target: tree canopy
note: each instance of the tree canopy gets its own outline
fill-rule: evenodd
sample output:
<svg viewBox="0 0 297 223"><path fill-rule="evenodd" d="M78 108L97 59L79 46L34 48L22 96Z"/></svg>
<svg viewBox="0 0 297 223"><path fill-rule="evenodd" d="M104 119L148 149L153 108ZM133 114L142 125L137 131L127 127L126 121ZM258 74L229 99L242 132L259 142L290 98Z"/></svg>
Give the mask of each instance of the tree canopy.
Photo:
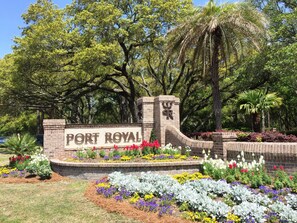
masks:
<svg viewBox="0 0 297 223"><path fill-rule="evenodd" d="M182 131L187 132L221 129L212 116L220 119L223 127L233 129L249 129L249 120L240 112L236 102L237 95L247 90L266 89L270 92L276 92L278 96L283 98L283 104L278 110L270 110L271 126L284 130L293 130L297 124L296 39L296 4L290 0L247 0L248 3L238 3L215 5L212 0L204 7L194 7L191 0L151 0L147 1L93 0L75 1L63 9L56 6L49 0L36 0L22 17L26 24L22 29L22 36L16 37L12 53L0 60L0 129L7 132L32 130L41 124L33 124L33 119L52 118L64 118L71 123L92 123L137 122L136 100L142 96L156 96L162 94L173 94L181 99L180 107ZM261 52L256 52L256 48L262 45L264 31L268 31L269 35ZM5 128L8 116L12 121L10 129ZM24 114L30 116L25 123ZM268 26L265 17L270 21Z"/></svg>

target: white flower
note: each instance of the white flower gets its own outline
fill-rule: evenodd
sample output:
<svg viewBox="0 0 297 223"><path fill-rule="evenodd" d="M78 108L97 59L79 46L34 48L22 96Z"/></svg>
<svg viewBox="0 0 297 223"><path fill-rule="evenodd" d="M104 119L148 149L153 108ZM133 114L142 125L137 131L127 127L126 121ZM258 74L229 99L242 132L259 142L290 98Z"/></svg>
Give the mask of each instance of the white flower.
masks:
<svg viewBox="0 0 297 223"><path fill-rule="evenodd" d="M244 151L241 151L241 156L244 157Z"/></svg>

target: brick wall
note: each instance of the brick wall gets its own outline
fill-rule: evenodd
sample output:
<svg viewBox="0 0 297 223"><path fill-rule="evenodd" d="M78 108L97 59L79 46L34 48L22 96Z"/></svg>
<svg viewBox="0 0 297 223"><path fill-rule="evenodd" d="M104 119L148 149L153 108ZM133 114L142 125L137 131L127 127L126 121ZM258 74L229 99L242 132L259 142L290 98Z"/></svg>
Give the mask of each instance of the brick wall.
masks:
<svg viewBox="0 0 297 223"><path fill-rule="evenodd" d="M140 175L142 171L143 172L149 172L161 174L175 174L180 173L187 172L191 173L196 172L200 169L201 171L201 165L200 161L173 162L169 162L149 163L150 162L142 163L73 163L65 162L58 160L51 160L51 165L53 170L63 176L67 176L73 178L88 179L92 179L97 180L115 171L119 171L123 173Z"/></svg>
<svg viewBox="0 0 297 223"><path fill-rule="evenodd" d="M245 158L248 162L256 158L256 161L262 154L266 163L265 165L268 171L272 171L274 165L278 166L282 165L287 172L297 172L297 143L272 143L264 142L260 143L254 142L224 142L224 147L227 151L227 160L235 159L235 161L237 156L242 150L245 154ZM252 154L256 155L253 158Z"/></svg>
<svg viewBox="0 0 297 223"><path fill-rule="evenodd" d="M171 143L175 146L190 146L192 149L192 155L202 156L202 150L211 150L211 156L218 155L219 158L230 160L232 159L237 160L237 156L243 151L245 154L245 159L248 161L252 161L255 157L256 161L262 154L266 163L266 167L268 171L272 171L274 165L278 166L283 165L286 171L291 173L297 171L297 143L273 143L263 142L259 143L255 142L235 142L236 138L235 133L217 132L212 135L214 141L200 141L191 139L182 134L178 129L173 126L166 126L166 143Z"/></svg>
<svg viewBox="0 0 297 223"><path fill-rule="evenodd" d="M50 159L55 158L62 157L66 156L66 155L64 151L64 136L65 126L66 124L64 119L46 119L43 121L44 133L44 152Z"/></svg>
<svg viewBox="0 0 297 223"><path fill-rule="evenodd" d="M172 145L176 147L181 146L183 147L188 146L192 149L191 154L192 155L202 156L202 151L205 150L212 150L213 148L213 142L211 141L200 141L191 139L186 136L179 131L180 130L173 126L167 126L165 132L166 130L166 144L171 143Z"/></svg>

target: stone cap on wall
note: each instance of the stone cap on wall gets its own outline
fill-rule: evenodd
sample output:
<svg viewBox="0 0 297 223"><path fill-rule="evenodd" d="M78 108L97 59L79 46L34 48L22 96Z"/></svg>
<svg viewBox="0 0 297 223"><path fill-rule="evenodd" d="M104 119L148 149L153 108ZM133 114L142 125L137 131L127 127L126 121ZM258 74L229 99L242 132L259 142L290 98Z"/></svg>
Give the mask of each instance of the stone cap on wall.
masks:
<svg viewBox="0 0 297 223"><path fill-rule="evenodd" d="M45 130L48 129L53 129L51 130L57 129L58 131L58 129L62 130L60 129L65 129L66 122L65 119L44 119L43 122L43 126Z"/></svg>
<svg viewBox="0 0 297 223"><path fill-rule="evenodd" d="M45 126L52 125L66 125L66 123L65 119L44 119L43 121L43 125Z"/></svg>
<svg viewBox="0 0 297 223"><path fill-rule="evenodd" d="M290 154L297 157L297 143L293 143L287 142L289 143L263 142L227 142L225 143L224 144L224 148L229 151L241 151L246 152L263 153L284 154Z"/></svg>
<svg viewBox="0 0 297 223"><path fill-rule="evenodd" d="M141 103L154 103L154 101L155 97L142 97L137 100L138 104Z"/></svg>
<svg viewBox="0 0 297 223"><path fill-rule="evenodd" d="M156 101L167 101L174 100L175 104L179 104L180 103L180 99L172 95L162 95L155 97L154 101L155 100Z"/></svg>
<svg viewBox="0 0 297 223"><path fill-rule="evenodd" d="M69 128L107 128L111 127L109 128L122 127L139 127L143 126L139 123L124 123L122 124L68 124L64 127Z"/></svg>

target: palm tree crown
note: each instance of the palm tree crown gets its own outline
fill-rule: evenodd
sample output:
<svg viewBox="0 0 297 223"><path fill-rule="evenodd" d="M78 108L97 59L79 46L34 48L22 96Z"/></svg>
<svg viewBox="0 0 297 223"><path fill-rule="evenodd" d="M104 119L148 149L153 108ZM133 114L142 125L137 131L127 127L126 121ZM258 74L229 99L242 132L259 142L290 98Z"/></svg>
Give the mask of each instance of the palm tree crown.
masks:
<svg viewBox="0 0 297 223"><path fill-rule="evenodd" d="M203 73L209 73L211 78L213 102L213 107L216 120L216 129L219 130L222 128L221 121L221 100L219 86L219 64L222 62L227 66L232 54L237 60L244 53L244 49L254 47L259 50L263 38L265 34L265 28L267 21L263 15L250 5L246 3L237 3L216 5L213 0L210 0L206 6L198 9L181 24L169 32L169 41L168 48L170 55L175 51L178 51L178 58L179 62L184 62L190 51L194 61L197 66L197 61L201 62L203 67Z"/></svg>
<svg viewBox="0 0 297 223"><path fill-rule="evenodd" d="M282 103L282 98L278 97L276 93L266 93L265 91L261 90L249 90L251 91L246 91L238 95L238 102L240 110L244 110L246 114L248 114L252 115L253 119L253 127L254 131L259 132L260 128L260 115L262 112L262 131L264 131L265 127L265 112L267 112L272 108L279 107Z"/></svg>

